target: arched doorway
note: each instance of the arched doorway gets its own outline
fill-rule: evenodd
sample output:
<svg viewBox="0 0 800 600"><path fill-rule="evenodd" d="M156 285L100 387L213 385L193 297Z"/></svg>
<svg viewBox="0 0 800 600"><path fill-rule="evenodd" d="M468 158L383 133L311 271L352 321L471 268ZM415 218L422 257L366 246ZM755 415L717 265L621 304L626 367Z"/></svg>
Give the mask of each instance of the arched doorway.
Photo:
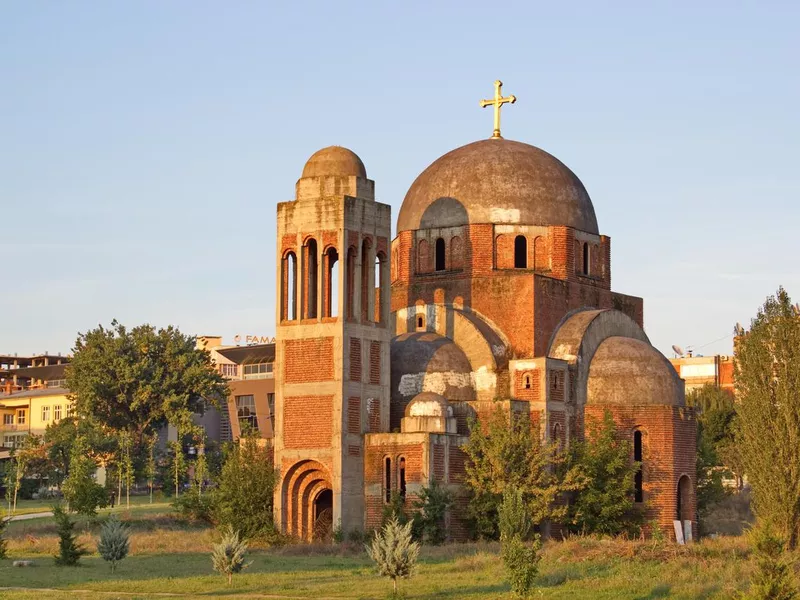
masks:
<svg viewBox="0 0 800 600"><path fill-rule="evenodd" d="M333 494L331 489L324 489L318 492L313 502L313 531L312 538L316 541L330 541L333 528Z"/></svg>
<svg viewBox="0 0 800 600"><path fill-rule="evenodd" d="M333 499L331 479L328 474L328 469L320 463L314 460L305 460L295 464L283 475L282 492L281 525L284 532L304 540L310 541L316 537L315 530L317 519L323 516L323 511L328 515L332 526L333 518Z"/></svg>
<svg viewBox="0 0 800 600"><path fill-rule="evenodd" d="M677 488L676 517L681 523L688 521L693 521L692 506L692 488L691 481L687 475L683 475L679 480Z"/></svg>

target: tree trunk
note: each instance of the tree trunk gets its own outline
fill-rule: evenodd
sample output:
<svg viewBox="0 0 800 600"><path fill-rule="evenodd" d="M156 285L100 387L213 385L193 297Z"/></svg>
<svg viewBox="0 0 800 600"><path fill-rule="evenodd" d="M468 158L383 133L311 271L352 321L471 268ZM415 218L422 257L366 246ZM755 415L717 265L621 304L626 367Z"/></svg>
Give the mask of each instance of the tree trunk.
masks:
<svg viewBox="0 0 800 600"><path fill-rule="evenodd" d="M232 583L232 573L228 573L228 585L231 585Z"/></svg>
<svg viewBox="0 0 800 600"><path fill-rule="evenodd" d="M153 483L152 478L149 482L149 501L151 505L153 502Z"/></svg>
<svg viewBox="0 0 800 600"><path fill-rule="evenodd" d="M397 593L397 579L395 578L392 579L393 585L394 594L396 597Z"/></svg>

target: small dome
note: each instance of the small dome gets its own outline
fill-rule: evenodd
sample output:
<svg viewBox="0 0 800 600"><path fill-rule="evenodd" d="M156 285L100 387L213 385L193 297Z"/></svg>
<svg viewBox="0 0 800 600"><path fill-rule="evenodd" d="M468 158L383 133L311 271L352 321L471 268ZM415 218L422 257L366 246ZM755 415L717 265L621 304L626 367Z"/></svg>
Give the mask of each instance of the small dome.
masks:
<svg viewBox="0 0 800 600"><path fill-rule="evenodd" d="M443 396L432 392L422 392L413 398L406 408L405 413L405 417L453 417L453 411L448 402Z"/></svg>
<svg viewBox="0 0 800 600"><path fill-rule="evenodd" d="M344 177L355 176L367 179L365 167L362 161L355 153L348 149L340 146L331 146L322 149L313 154L305 164L301 178L316 177Z"/></svg>
<svg viewBox="0 0 800 600"><path fill-rule="evenodd" d="M648 343L632 338L615 336L607 338L598 347L590 363L587 386L587 404L600 405L656 405L683 406L685 402L684 395L684 384L671 364L660 352Z"/></svg>
<svg viewBox="0 0 800 600"><path fill-rule="evenodd" d="M398 233L404 231L482 223L499 223L548 226L563 225L594 234L599 232L594 209L587 191L576 175L558 159L543 150L527 144L503 139L489 139L472 143L456 149L439 158L420 174L410 188L399 211L397 226Z"/></svg>

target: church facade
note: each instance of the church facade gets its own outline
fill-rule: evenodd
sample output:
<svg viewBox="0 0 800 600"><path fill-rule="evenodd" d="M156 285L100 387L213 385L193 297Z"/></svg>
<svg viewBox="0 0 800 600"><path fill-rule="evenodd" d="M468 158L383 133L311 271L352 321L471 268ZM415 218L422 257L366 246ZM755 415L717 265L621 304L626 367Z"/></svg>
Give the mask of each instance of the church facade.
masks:
<svg viewBox="0 0 800 600"><path fill-rule="evenodd" d="M666 358L651 345L643 329L643 299L611 291L611 239L600 232L591 198L577 176L555 157L533 146L499 137L499 116L493 138L464 145L435 160L412 184L399 211L395 238L391 238L391 207L375 201L375 186L357 154L338 146L321 149L309 159L296 186L296 199L278 204L274 454L281 478L275 497L275 518L283 532L312 540L317 527L339 523L344 531L379 527L383 508L395 491L410 504L421 488L435 480L452 490L458 500L448 516L448 530L455 540L465 537L463 477L469 417L486 417L499 406L509 413L526 415L542 438L564 446L583 435L585 423L610 411L643 467L636 480L636 501L645 503L647 522L657 521L664 532L672 532L675 520L696 533L695 423L692 411L684 405L684 384Z"/></svg>

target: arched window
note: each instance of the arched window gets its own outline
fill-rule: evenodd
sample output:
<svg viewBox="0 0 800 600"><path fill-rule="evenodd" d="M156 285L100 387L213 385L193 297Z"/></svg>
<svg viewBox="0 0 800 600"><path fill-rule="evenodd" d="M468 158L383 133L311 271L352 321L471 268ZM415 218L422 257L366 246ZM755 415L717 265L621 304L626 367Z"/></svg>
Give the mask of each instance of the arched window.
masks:
<svg viewBox="0 0 800 600"><path fill-rule="evenodd" d="M375 299L374 322L379 323L383 322L386 305L389 299L388 285L384 285L386 277L387 261L386 255L382 252L377 252L375 259L374 277L375 293Z"/></svg>
<svg viewBox="0 0 800 600"><path fill-rule="evenodd" d="M530 389L531 387L531 378L529 374L526 374L523 380L525 389Z"/></svg>
<svg viewBox="0 0 800 600"><path fill-rule="evenodd" d="M284 255L282 273L283 301L282 314L282 318L286 320L295 320L297 317L296 288L297 262L295 253L290 251Z"/></svg>
<svg viewBox="0 0 800 600"><path fill-rule="evenodd" d="M347 252L345 280L346 287L345 292L345 304L346 308L345 315L347 319L351 319L355 316L354 312L355 286L356 281L355 279L356 257L357 252L354 247L350 247Z"/></svg>
<svg viewBox="0 0 800 600"><path fill-rule="evenodd" d="M583 245L583 275L590 275L590 251L588 243L584 242Z"/></svg>
<svg viewBox="0 0 800 600"><path fill-rule="evenodd" d="M634 457L635 462L639 463L635 476L635 502L643 502L643 470L642 459L643 455L642 448L642 431L636 430L633 437Z"/></svg>
<svg viewBox="0 0 800 600"><path fill-rule="evenodd" d="M374 283L370 282L375 270L370 268L372 263L371 254L371 243L369 239L365 238L362 243L361 266L362 264L361 275L361 320L364 322L370 321L374 312Z"/></svg>
<svg viewBox="0 0 800 600"><path fill-rule="evenodd" d="M385 461L384 468L385 502L388 503L391 501L392 486L391 465L391 458L387 457L386 456Z"/></svg>
<svg viewBox="0 0 800 600"><path fill-rule="evenodd" d="M312 319L317 317L317 291L318 269L317 244L313 238L307 241L304 248L304 267L305 271L303 281L303 299L304 311L303 318Z"/></svg>
<svg viewBox="0 0 800 600"><path fill-rule="evenodd" d="M404 457L400 456L397 461L398 467L398 490L399 494L403 500L405 500L406 494L406 481L405 466L406 462Z"/></svg>
<svg viewBox="0 0 800 600"><path fill-rule="evenodd" d="M324 257L324 280L323 284L324 294L323 317L333 317L338 316L338 293L339 285L337 273L338 258L338 252L335 248L331 247L326 250Z"/></svg>
<svg viewBox="0 0 800 600"><path fill-rule="evenodd" d="M514 246L514 267L523 269L527 268L527 240L525 236L519 235L515 237Z"/></svg>
<svg viewBox="0 0 800 600"><path fill-rule="evenodd" d="M445 264L445 242L443 238L437 238L435 245L435 271L444 271L446 267Z"/></svg>
<svg viewBox="0 0 800 600"><path fill-rule="evenodd" d="M425 328L425 324L423 315L418 315L417 318L417 329L420 330Z"/></svg>

